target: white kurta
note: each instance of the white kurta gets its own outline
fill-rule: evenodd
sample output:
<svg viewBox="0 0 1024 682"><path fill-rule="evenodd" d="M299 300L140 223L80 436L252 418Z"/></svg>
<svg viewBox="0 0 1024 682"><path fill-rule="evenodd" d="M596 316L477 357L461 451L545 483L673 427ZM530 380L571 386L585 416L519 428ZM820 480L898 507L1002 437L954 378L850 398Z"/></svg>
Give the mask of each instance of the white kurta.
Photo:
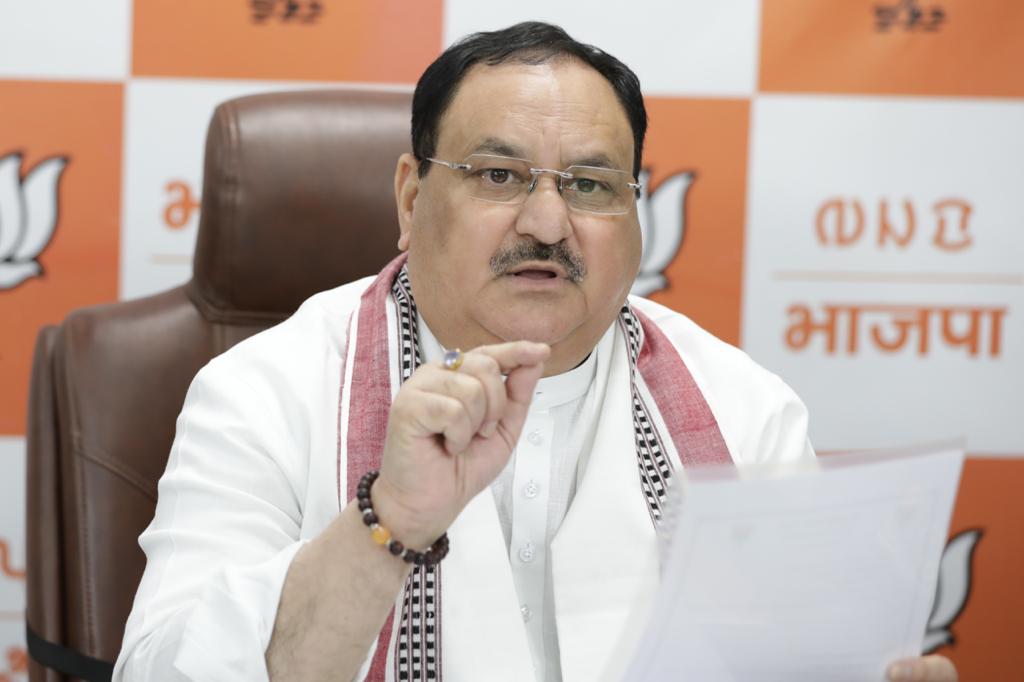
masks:
<svg viewBox="0 0 1024 682"><path fill-rule="evenodd" d="M578 367L559 375L543 378L537 383L520 439L507 465L491 486L508 553L509 562L538 682L558 682L561 677L553 592L552 564L547 550L563 520L575 493L580 453L587 434L593 431L596 413L588 408L587 394L594 385L598 355L610 352L615 329L610 329L592 353ZM420 348L425 362L439 361L445 351L421 318L419 325Z"/></svg>
<svg viewBox="0 0 1024 682"><path fill-rule="evenodd" d="M185 399L153 522L139 539L148 561L128 624L113 679L267 680L264 655L271 636L281 589L290 562L302 543L317 536L340 513L339 488L344 498L346 467L338 431L346 419L341 379L353 314L372 277L314 296L288 321L241 343L209 363L195 378ZM607 390L629 385L623 335L612 334L608 352L599 353L591 395L602 416L584 443L574 498L549 548L562 677L567 681L596 679L615 649L633 604L649 595L657 580L657 542L649 513L641 496L628 390ZM451 554L443 561L443 670L445 680L525 680L533 678L532 658L494 495L486 490L468 505L449 531ZM683 316L642 298L630 302L662 330L687 366L715 418L734 463L787 460L812 455L807 439L807 415L803 404L780 379L754 364L744 353L712 337Z"/></svg>

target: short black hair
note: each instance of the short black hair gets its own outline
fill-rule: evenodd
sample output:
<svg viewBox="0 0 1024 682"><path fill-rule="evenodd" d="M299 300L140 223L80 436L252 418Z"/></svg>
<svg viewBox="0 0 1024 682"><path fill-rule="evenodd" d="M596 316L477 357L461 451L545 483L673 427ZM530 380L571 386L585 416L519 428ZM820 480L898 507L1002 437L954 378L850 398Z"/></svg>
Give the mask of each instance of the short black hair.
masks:
<svg viewBox="0 0 1024 682"><path fill-rule="evenodd" d="M523 22L498 31L473 33L448 48L428 67L418 81L413 97L411 133L413 154L419 161L419 176L425 176L431 164L425 159L434 156L437 144L439 122L450 104L461 81L472 66L478 63L494 66L509 62L528 64L542 64L561 57L572 57L597 70L611 85L628 118L633 133L634 149L633 176L638 179L647 124L647 116L638 78L632 70L618 59L596 47L576 41L560 27L542 22Z"/></svg>

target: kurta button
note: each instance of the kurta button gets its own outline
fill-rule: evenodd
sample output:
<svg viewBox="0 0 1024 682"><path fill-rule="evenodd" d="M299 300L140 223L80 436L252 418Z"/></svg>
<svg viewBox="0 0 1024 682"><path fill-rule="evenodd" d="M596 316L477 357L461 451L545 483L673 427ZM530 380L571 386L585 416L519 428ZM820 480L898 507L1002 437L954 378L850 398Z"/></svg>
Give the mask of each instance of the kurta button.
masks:
<svg viewBox="0 0 1024 682"><path fill-rule="evenodd" d="M524 487L523 492L526 498L532 499L536 497L540 490L540 485L536 481L531 479Z"/></svg>
<svg viewBox="0 0 1024 682"><path fill-rule="evenodd" d="M532 561L535 555L535 551L533 545L528 542L521 547L518 553L520 560L525 563L528 563Z"/></svg>
<svg viewBox="0 0 1024 682"><path fill-rule="evenodd" d="M544 441L543 437L540 431L534 430L529 433L527 437L528 442L536 446L540 446Z"/></svg>
<svg viewBox="0 0 1024 682"><path fill-rule="evenodd" d="M528 606L523 604L520 609L523 621L528 623L532 616L532 610Z"/></svg>

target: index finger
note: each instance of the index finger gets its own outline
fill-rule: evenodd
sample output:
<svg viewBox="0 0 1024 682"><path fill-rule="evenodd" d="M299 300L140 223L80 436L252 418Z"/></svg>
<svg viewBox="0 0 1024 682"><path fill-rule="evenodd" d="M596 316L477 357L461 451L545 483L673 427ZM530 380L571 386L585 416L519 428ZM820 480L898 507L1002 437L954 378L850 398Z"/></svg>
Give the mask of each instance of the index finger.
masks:
<svg viewBox="0 0 1024 682"><path fill-rule="evenodd" d="M506 374L520 367L537 365L547 359L550 354L550 347L546 344L527 341L516 341L483 346L473 348L472 352L484 354L492 358L497 362L502 373Z"/></svg>

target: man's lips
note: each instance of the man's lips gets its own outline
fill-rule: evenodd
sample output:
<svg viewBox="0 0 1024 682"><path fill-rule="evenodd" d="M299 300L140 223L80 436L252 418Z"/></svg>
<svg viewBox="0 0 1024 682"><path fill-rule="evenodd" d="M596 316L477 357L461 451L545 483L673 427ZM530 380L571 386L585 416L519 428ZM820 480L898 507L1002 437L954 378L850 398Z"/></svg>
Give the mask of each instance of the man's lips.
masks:
<svg viewBox="0 0 1024 682"><path fill-rule="evenodd" d="M508 274L512 276L525 278L535 280L540 280L562 278L566 278L566 272L558 264L552 263L523 263L510 270Z"/></svg>
<svg viewBox="0 0 1024 682"><path fill-rule="evenodd" d="M535 270L529 269L513 273L512 276L538 280L553 279L557 277L557 276L554 272L545 270Z"/></svg>

